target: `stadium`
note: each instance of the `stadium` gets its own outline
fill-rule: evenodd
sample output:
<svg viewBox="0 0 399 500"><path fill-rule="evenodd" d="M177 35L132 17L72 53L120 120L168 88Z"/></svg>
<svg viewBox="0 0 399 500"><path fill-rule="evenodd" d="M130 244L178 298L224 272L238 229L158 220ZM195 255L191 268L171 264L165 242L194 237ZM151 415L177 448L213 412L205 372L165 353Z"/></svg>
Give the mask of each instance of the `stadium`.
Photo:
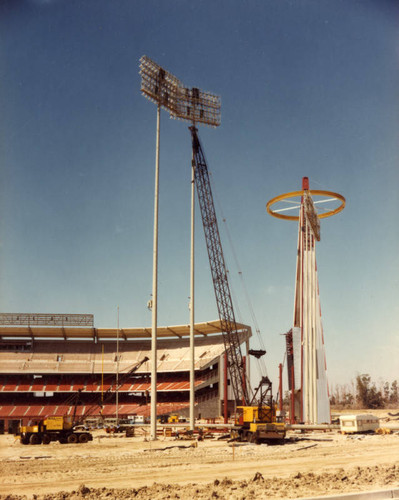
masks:
<svg viewBox="0 0 399 500"><path fill-rule="evenodd" d="M85 416L109 418L148 417L150 413L151 383L151 328L95 328L93 315L59 314L2 314L0 316L0 432L14 433L18 425L49 416L76 415L84 421ZM195 324L195 417L209 420L228 415L234 407L234 396L231 391L226 362L224 339L219 320ZM190 382L189 325L157 327L157 415L161 417L173 413L183 417L189 414ZM249 326L237 324L240 344L245 344L248 355L251 330ZM136 371L131 369L141 363Z"/></svg>

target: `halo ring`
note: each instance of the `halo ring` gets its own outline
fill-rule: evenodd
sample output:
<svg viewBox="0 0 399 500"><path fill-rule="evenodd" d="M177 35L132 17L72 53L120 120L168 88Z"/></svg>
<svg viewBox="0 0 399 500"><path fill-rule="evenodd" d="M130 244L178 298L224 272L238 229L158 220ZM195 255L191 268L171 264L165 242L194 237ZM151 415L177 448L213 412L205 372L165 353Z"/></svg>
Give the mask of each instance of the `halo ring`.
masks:
<svg viewBox="0 0 399 500"><path fill-rule="evenodd" d="M299 196L303 196L305 189L300 191L296 191L283 194L269 200L266 205L266 209L268 213L272 216L280 219L297 221L299 220L299 216L286 215L275 212L270 208L277 202L287 199ZM316 195L336 198L336 199L341 201L341 205L334 209L322 214L317 214L319 219L326 218L334 215L340 212L344 209L346 202L345 198L341 195L337 193L324 190L306 190L306 191L312 195Z"/></svg>

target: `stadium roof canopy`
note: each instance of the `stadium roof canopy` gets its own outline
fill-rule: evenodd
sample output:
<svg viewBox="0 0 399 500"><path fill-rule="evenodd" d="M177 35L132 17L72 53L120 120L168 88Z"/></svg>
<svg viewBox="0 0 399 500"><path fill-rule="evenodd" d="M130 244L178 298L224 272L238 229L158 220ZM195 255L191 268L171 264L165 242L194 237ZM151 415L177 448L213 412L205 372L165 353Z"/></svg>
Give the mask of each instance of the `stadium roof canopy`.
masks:
<svg viewBox="0 0 399 500"><path fill-rule="evenodd" d="M0 339L11 338L46 339L61 339L65 340L72 339L115 340L118 336L118 332L117 328L74 327L34 326L28 325L26 326L0 326ZM182 338L190 335L190 324L173 326L157 327L157 338ZM198 323L194 324L194 332L196 336L206 337L209 335L219 334L223 331L220 320ZM119 328L119 340L151 338L151 327L146 327L142 328ZM251 327L237 322L237 330L240 331L246 330L251 336Z"/></svg>

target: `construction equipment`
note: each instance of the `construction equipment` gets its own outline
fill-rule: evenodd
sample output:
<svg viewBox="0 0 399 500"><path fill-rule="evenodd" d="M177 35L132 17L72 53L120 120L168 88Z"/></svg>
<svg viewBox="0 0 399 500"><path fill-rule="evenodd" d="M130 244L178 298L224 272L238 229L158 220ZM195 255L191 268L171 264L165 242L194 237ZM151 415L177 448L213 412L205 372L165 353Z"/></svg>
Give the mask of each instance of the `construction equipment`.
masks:
<svg viewBox="0 0 399 500"><path fill-rule="evenodd" d="M43 420L38 420L33 422L29 422L27 426L20 426L18 432L20 436L20 442L25 445L49 444L52 441L58 441L61 443L86 443L94 438L92 434L84 429L83 422L91 415L114 397L115 393L138 368L150 358L144 357L141 361L136 364L127 372L119 376L118 387L111 386L103 395L100 401L96 400L78 419L76 416L77 408L80 402L81 389L66 401L67 405L74 401L74 406L73 415L55 416L49 416Z"/></svg>
<svg viewBox="0 0 399 500"><path fill-rule="evenodd" d="M178 415L179 414L170 414L167 418L167 423L182 423L186 422L186 418L183 417Z"/></svg>
<svg viewBox="0 0 399 500"><path fill-rule="evenodd" d="M262 377L259 385L252 396L250 385L246 377L244 360L242 355L228 279L228 274L224 258L206 160L198 137L195 125L188 127L191 133L193 157L192 163L205 236L212 277L219 317L221 323L229 373L230 381L237 407L241 413L232 434L239 439L259 442L285 438L285 424L276 421L276 409L272 399L272 384L268 377ZM256 358L263 355L265 351L252 351Z"/></svg>
<svg viewBox="0 0 399 500"><path fill-rule="evenodd" d="M268 377L264 377L260 384L268 388L263 392L262 401L259 401L257 406L237 406L239 414L236 424L232 430L232 434L237 437L240 441L248 441L257 444L264 442L269 443L283 440L286 433L285 425L276 414L276 405L273 401L272 392L272 384Z"/></svg>
<svg viewBox="0 0 399 500"><path fill-rule="evenodd" d="M25 426L20 427L20 442L25 445L29 444L33 445L40 444L48 444L52 441L58 441L61 443L86 443L92 440L94 436L89 432L83 432L75 430L75 427L71 416L51 416L41 421L33 422Z"/></svg>
<svg viewBox="0 0 399 500"><path fill-rule="evenodd" d="M103 405L109 402L114 398L115 394L124 383L146 362L150 359L146 355L142 360L135 364L131 369L124 373L120 373L118 379L118 385L116 386L112 385L103 393L100 401L98 401L98 396L96 396L95 400L92 405L88 408L80 418L76 418L76 414L77 406L81 403L80 398L81 391L79 391L74 395L75 399L73 418L74 424L75 426L83 424L86 418L93 414L100 406L100 413L102 416L102 409Z"/></svg>

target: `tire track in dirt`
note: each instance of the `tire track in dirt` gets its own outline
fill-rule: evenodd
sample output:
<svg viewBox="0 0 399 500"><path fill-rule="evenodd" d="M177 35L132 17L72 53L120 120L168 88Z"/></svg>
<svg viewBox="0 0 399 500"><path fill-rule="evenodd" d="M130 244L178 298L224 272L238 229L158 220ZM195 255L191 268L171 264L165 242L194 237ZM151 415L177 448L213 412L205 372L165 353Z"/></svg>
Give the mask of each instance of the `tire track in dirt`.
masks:
<svg viewBox="0 0 399 500"><path fill-rule="evenodd" d="M47 492L72 491L82 484L92 488L138 488L155 482L181 484L195 483L200 484L228 477L234 480L244 480L259 471L266 479L276 476L285 478L293 474L316 472L321 473L334 471L340 468L350 469L361 462L361 466L389 465L392 461L389 456L399 457L399 440L389 447L389 454L386 447L368 447L366 455L363 448L352 449L350 453L328 453L324 450L313 451L309 450L298 451L292 450L295 456L273 457L262 459L248 457L233 461L231 457L226 456L204 462L204 457L191 456L187 462L183 462L181 456L178 464L173 461L169 465L163 456L160 461L155 456L138 464L134 457L124 458L119 462L115 456L111 462L106 459L86 459L84 468L78 465L81 460L63 463L61 459L53 460L49 463L28 462L18 463L19 474L15 475L11 483L3 475L3 482L0 487L0 493L15 493L26 494L33 491ZM37 480L25 482L31 474L37 476ZM62 463L64 467L64 472L60 471ZM67 473L70 477L62 476Z"/></svg>

